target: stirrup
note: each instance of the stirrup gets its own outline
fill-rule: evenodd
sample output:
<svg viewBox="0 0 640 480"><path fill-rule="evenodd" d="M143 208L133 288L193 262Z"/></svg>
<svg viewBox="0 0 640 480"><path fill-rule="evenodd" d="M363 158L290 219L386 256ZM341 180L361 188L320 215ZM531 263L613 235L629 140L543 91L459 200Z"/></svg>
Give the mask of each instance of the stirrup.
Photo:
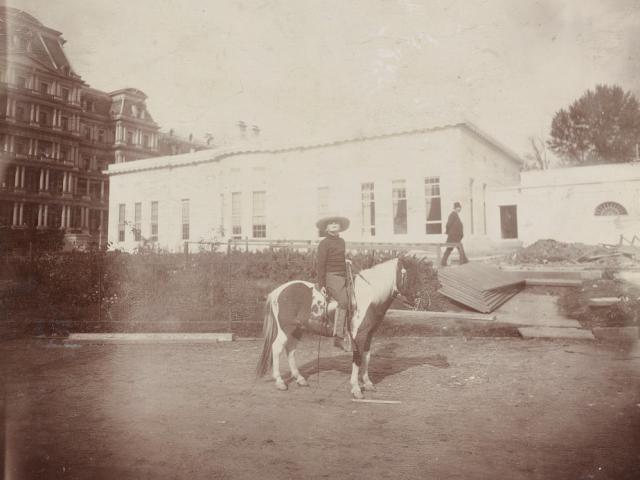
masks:
<svg viewBox="0 0 640 480"><path fill-rule="evenodd" d="M339 337L339 336L334 338L334 346L337 347L346 352L351 352L352 350L352 344L351 339L348 335L345 337Z"/></svg>

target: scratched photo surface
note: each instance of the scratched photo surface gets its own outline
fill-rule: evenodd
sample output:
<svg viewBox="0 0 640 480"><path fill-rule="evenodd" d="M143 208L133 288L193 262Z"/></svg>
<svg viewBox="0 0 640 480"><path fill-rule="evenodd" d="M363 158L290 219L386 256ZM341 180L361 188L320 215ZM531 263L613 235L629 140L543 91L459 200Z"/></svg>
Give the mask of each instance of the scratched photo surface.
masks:
<svg viewBox="0 0 640 480"><path fill-rule="evenodd" d="M473 2L458 0L215 0L0 0L0 477L8 479L283 478L637 479L640 471L640 6L637 0L490 0Z"/></svg>

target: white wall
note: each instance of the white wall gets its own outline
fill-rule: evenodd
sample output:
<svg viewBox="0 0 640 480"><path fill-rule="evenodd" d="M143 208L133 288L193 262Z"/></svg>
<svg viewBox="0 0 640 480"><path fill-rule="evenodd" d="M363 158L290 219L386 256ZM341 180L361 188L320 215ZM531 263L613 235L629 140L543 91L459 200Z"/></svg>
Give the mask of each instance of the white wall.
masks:
<svg viewBox="0 0 640 480"><path fill-rule="evenodd" d="M266 191L267 239L317 239L315 224L318 217L317 188L328 185L331 192L328 213L344 215L351 219L351 227L343 236L348 240L386 242L425 242L444 241L445 235L425 235L424 177L440 177L443 228L454 201L461 201L467 208L471 203L470 178L474 178L473 194L475 230L482 235L482 184L514 184L517 180L517 164L509 157L461 127L453 127L424 133L400 135L276 153L248 153L223 156L213 151L161 158L110 166L110 195L109 238L113 248L132 250L137 244L129 227L124 242L118 242L118 204L126 203L127 221L133 222L134 203L143 202L142 233L145 238L150 235L150 201L159 201L159 247L177 252L182 248L180 210L180 199L190 198L191 241L225 239L231 234L231 192L242 192L242 237L252 236L252 191ZM408 234L394 234L392 212L392 180L406 180L408 216ZM362 236L361 187L362 182L374 182L376 218L376 236ZM220 236L220 194L224 195L224 237ZM463 221L470 222L468 207Z"/></svg>
<svg viewBox="0 0 640 480"><path fill-rule="evenodd" d="M545 171L523 172L521 186L517 188L505 189L493 189L490 194L491 211L490 234L499 237L500 231L499 206L513 204L518 206L518 222L519 238L526 243L531 243L539 239L549 238L566 242L579 242L591 244L604 243L618 243L621 234L629 238L640 234L640 164L621 164L557 169ZM627 210L628 214L619 216L594 216L596 207L605 202L617 202Z"/></svg>

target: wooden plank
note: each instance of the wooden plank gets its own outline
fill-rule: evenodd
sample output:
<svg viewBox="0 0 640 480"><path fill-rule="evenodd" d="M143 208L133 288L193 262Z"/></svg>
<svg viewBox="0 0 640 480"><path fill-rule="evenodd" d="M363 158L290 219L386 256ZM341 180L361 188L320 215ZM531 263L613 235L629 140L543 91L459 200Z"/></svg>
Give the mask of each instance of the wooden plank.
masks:
<svg viewBox="0 0 640 480"><path fill-rule="evenodd" d="M394 400L388 400L366 399L352 399L352 402L362 403L379 404L400 404L401 402L402 401Z"/></svg>
<svg viewBox="0 0 640 480"><path fill-rule="evenodd" d="M438 278L441 279L441 283L450 282L455 282L464 284L478 290L491 290L506 287L524 282L524 279L519 275L508 272L502 272L496 268L479 268L470 263L457 267L449 267L438 272Z"/></svg>
<svg viewBox="0 0 640 480"><path fill-rule="evenodd" d="M394 309L387 310L386 316L399 320L405 319L418 320L426 320L434 318L458 319L484 321L495 321L497 316L468 312L452 312L446 311L444 312L428 311L400 310Z"/></svg>
<svg viewBox="0 0 640 480"><path fill-rule="evenodd" d="M582 285L582 280L569 279L549 278L526 278L526 286L548 286L577 287Z"/></svg>
<svg viewBox="0 0 640 480"><path fill-rule="evenodd" d="M100 343L150 343L163 342L172 343L176 342L193 343L203 343L223 341L233 341L233 335L230 333L71 333L65 341L67 342Z"/></svg>
<svg viewBox="0 0 640 480"><path fill-rule="evenodd" d="M605 307L614 305L620 303L621 299L617 297L599 297L595 298L590 298L588 301L588 305L591 307Z"/></svg>

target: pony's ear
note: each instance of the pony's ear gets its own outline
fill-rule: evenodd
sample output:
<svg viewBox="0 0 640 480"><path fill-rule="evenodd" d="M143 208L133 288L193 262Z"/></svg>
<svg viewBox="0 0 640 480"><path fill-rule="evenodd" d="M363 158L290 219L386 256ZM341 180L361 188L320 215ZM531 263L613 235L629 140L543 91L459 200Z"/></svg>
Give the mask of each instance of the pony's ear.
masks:
<svg viewBox="0 0 640 480"><path fill-rule="evenodd" d="M425 263L430 261L429 257L427 252L422 250L411 250L402 255L410 261L418 263Z"/></svg>

